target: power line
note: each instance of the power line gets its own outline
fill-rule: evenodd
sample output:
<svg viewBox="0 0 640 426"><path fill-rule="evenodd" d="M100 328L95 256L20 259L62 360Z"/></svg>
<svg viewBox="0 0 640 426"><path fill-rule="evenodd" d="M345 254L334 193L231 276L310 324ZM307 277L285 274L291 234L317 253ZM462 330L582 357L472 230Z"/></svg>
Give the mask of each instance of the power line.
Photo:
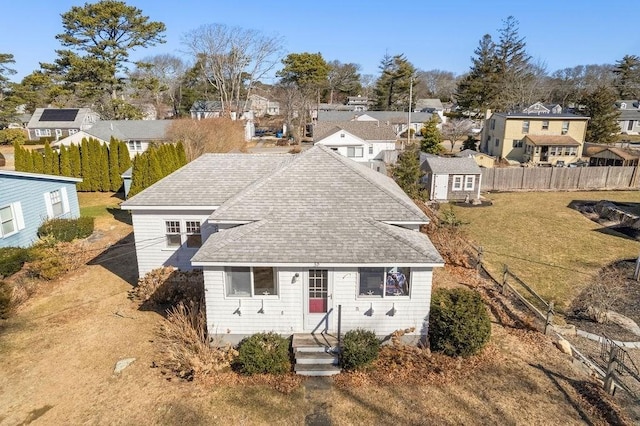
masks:
<svg viewBox="0 0 640 426"><path fill-rule="evenodd" d="M535 264L556 268L585 275L592 275L586 272L573 269L558 265L553 264L546 262L534 260L529 259L513 255L501 253L489 250L483 249L483 252L495 254L499 256L507 257L516 259Z"/></svg>

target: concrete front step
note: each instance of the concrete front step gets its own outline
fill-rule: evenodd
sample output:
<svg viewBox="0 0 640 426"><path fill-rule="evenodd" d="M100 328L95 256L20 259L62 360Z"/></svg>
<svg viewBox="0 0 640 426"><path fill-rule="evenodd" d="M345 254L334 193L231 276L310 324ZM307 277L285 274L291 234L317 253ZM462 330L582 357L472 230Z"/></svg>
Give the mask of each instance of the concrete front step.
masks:
<svg viewBox="0 0 640 426"><path fill-rule="evenodd" d="M295 355L296 365L302 364L331 365L338 365L338 358L337 354L328 353L324 352L310 352L298 351Z"/></svg>
<svg viewBox="0 0 640 426"><path fill-rule="evenodd" d="M338 343L335 337L325 334L294 334L292 342L292 346L295 352L296 351L301 348L309 351L313 350L324 351L328 348L336 347Z"/></svg>
<svg viewBox="0 0 640 426"><path fill-rule="evenodd" d="M295 372L300 375L311 376L330 376L341 373L340 367L333 365L301 364L296 364L295 368Z"/></svg>

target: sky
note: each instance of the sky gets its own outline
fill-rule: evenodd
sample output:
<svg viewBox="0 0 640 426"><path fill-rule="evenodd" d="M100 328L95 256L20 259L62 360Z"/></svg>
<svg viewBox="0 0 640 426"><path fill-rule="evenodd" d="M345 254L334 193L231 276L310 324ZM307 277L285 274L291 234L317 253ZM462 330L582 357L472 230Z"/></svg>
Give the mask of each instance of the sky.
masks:
<svg viewBox="0 0 640 426"><path fill-rule="evenodd" d="M460 0L426 0L409 2L370 0L366 2L337 0L286 0L264 1L181 0L174 2L163 0L124 0L128 5L138 7L150 20L163 22L166 26L166 43L131 52L130 58L135 60L154 55L167 53L189 58L181 41L185 34L203 25L218 23L261 31L267 35L277 35L284 40L285 53L320 52L327 61L338 60L344 63L355 63L361 65L361 74L379 75L378 65L385 54L403 54L419 70L444 70L459 75L468 71L476 48L484 34L489 34L497 42L504 19L512 15L519 21L519 35L525 38L527 52L535 62L545 64L548 73L564 68L590 64L613 64L627 54L640 55L640 26L633 24L640 12L640 3L635 0L536 0L487 0L479 2ZM16 82L39 68L39 62L53 62L60 45L55 36L63 31L60 15L77 6L83 6L85 1L61 0L3 0L3 27L0 36L0 53L13 54L16 63L11 66L18 72L8 78Z"/></svg>

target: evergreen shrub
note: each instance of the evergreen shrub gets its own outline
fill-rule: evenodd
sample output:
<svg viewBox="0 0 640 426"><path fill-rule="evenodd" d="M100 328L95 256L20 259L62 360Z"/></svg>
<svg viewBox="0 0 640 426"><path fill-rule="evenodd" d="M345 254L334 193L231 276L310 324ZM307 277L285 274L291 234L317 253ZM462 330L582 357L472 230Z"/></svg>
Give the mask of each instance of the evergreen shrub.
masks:
<svg viewBox="0 0 640 426"><path fill-rule="evenodd" d="M343 368L347 370L352 370L367 365L377 359L380 349L381 343L373 331L361 329L355 329L347 332L343 338L341 363Z"/></svg>
<svg viewBox="0 0 640 426"><path fill-rule="evenodd" d="M81 217L76 219L51 219L44 222L38 229L38 233L40 237L51 237L60 242L69 242L78 238L85 238L91 235L94 229L94 217Z"/></svg>
<svg viewBox="0 0 640 426"><path fill-rule="evenodd" d="M282 337L275 333L271 332L267 333L257 333L242 340L238 347L238 356L234 363L235 368L244 374L250 375L266 373L271 374L284 374L290 371L291 367L290 353L289 348L290 346L289 339Z"/></svg>
<svg viewBox="0 0 640 426"><path fill-rule="evenodd" d="M0 281L0 319L6 319L8 316L12 308L12 293L11 286L7 283L3 281Z"/></svg>
<svg viewBox="0 0 640 426"><path fill-rule="evenodd" d="M30 254L28 249L17 247L4 247L0 249L0 278L9 276L19 271L26 261L30 260Z"/></svg>
<svg viewBox="0 0 640 426"><path fill-rule="evenodd" d="M429 323L429 340L432 351L442 352L449 356L470 356L482 349L489 340L491 332L491 324L487 309L479 294L473 291L461 288L455 289L437 289L432 296Z"/></svg>

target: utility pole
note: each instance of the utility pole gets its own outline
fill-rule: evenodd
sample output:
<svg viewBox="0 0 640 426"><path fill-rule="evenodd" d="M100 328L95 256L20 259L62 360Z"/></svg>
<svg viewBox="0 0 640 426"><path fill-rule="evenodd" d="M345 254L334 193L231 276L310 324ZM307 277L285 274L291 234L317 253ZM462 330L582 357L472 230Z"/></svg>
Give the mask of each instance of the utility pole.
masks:
<svg viewBox="0 0 640 426"><path fill-rule="evenodd" d="M413 76L411 76L410 79L409 103L408 109L408 113L407 134L407 146L409 147L411 144L411 123L412 101L412 92L413 80Z"/></svg>

